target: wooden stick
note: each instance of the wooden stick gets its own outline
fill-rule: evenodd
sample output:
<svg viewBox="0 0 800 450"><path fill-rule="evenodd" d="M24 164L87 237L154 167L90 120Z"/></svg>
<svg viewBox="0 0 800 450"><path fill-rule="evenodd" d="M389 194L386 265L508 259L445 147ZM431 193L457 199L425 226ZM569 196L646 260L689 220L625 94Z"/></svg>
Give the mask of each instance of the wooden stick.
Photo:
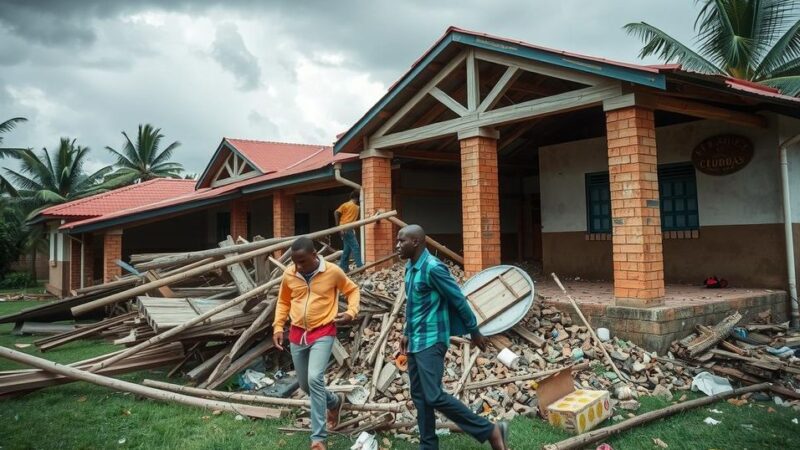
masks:
<svg viewBox="0 0 800 450"><path fill-rule="evenodd" d="M476 382L466 384L464 388L466 390L478 389L498 385L511 383L519 381L525 381L537 378L548 376L566 369L568 367L564 367L560 368L552 369L533 373L500 379L487 380ZM589 362L584 362L570 367L573 371L578 370L583 370L589 367Z"/></svg>
<svg viewBox="0 0 800 450"><path fill-rule="evenodd" d="M544 450L556 450L579 449L631 428L665 417L681 412L703 406L728 398L738 396L746 393L766 390L770 388L771 383L762 383L682 403L658 410L646 413L613 425L585 433L556 443L543 446Z"/></svg>
<svg viewBox="0 0 800 450"><path fill-rule="evenodd" d="M373 347L365 360L368 366L374 363L378 352L383 350L384 346L383 344L392 328L392 326L397 317L405 299L405 285L402 281L399 290L388 319L388 326L384 326L378 339L373 346Z"/></svg>
<svg viewBox="0 0 800 450"><path fill-rule="evenodd" d="M470 372L476 361L480 353L480 349L476 348L469 359L469 360L463 371L462 375L455 387L455 388L452 394L454 397L458 397L464 387L466 382L469 378ZM464 357L462 354L462 358Z"/></svg>
<svg viewBox="0 0 800 450"><path fill-rule="evenodd" d="M429 236L426 236L426 243L448 256L452 260L463 266L464 265L464 261L463 257L454 252L435 240ZM400 227L404 227L408 225L397 217L391 217L386 220Z"/></svg>
<svg viewBox="0 0 800 450"><path fill-rule="evenodd" d="M229 254L245 252L289 241L294 237L282 237L262 240L240 244L235 244L231 246L184 253L160 257L150 261L141 263L136 265L137 270L143 271L177 265L190 263L200 259L211 257L218 258Z"/></svg>
<svg viewBox="0 0 800 450"><path fill-rule="evenodd" d="M384 351L386 340L381 343L376 343L373 348L379 348L377 357L375 363L373 372L368 400L373 400L376 391L378 379L383 365L385 356ZM382 323L381 335L388 327L388 314L383 314L381 323Z"/></svg>
<svg viewBox="0 0 800 450"><path fill-rule="evenodd" d="M154 380L147 379L143 381L143 385L167 391L182 393L195 396L200 396L214 398L267 404L279 406L306 407L310 407L310 400L306 399L291 399L222 391L189 387L172 384ZM367 403L360 405L345 402L342 409L349 411L363 411L392 412L399 413L405 405L401 403Z"/></svg>
<svg viewBox="0 0 800 450"><path fill-rule="evenodd" d="M275 251L291 247L291 241L287 241L239 254L231 258L206 264L181 273L161 278L91 302L76 306L71 309L74 316L79 316L93 310L144 294L156 288L168 285L206 273L213 270L224 268L231 264L251 259L260 255L268 254ZM397 214L395 210L376 215L368 219L353 222L305 235L312 239L345 230L351 229L391 217ZM232 250L235 246L225 248ZM246 245L261 243L262 241Z"/></svg>
<svg viewBox="0 0 800 450"><path fill-rule="evenodd" d="M602 342L597 336L593 328L581 311L578 305L573 298L569 295L564 287L555 273L551 273L551 276L562 291L567 297L581 320L587 328L598 347L601 349L606 359L620 380L625 381L629 381L629 378L623 376L610 356Z"/></svg>
<svg viewBox="0 0 800 450"><path fill-rule="evenodd" d="M156 400L167 402L174 402L197 407L222 410L257 418L279 418L283 414L277 409L244 405L201 399L181 394L167 392L125 381L99 375L66 366L0 346L0 356L16 362L32 366L53 373L113 389L120 390Z"/></svg>

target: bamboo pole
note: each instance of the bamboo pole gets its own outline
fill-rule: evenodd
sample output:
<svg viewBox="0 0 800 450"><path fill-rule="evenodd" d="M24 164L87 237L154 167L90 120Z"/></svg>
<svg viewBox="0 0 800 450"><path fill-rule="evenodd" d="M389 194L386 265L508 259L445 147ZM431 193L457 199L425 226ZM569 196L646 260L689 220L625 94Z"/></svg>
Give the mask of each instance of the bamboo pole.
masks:
<svg viewBox="0 0 800 450"><path fill-rule="evenodd" d="M426 243L448 256L449 258L463 266L464 264L464 260L462 256L449 249L445 246L432 238L430 236L426 236ZM391 217L386 220L400 227L404 227L408 225L397 217Z"/></svg>
<svg viewBox="0 0 800 450"><path fill-rule="evenodd" d="M74 316L79 316L95 309L129 299L138 295L144 294L154 289L197 276L213 270L224 268L231 264L248 260L260 255L266 254L291 247L291 241L286 241L240 254L224 260L214 262L183 272L146 283L95 301L73 307L71 310ZM313 239L341 231L346 230L388 218L396 215L396 211L389 211L364 220L350 223L304 235L307 237ZM236 246L231 246L224 249L231 249Z"/></svg>
<svg viewBox="0 0 800 450"><path fill-rule="evenodd" d="M643 424L687 410L703 406L728 398L751 392L762 391L770 388L771 383L762 383L682 403L658 410L649 412L610 426L588 432L556 443L543 446L543 450L556 450L579 449L618 433Z"/></svg>
<svg viewBox="0 0 800 450"><path fill-rule="evenodd" d="M3 347L0 347L0 356L10 360L74 379L84 381L101 386L123 391L160 401L169 402L174 402L196 407L222 410L257 418L279 418L283 414L278 409L236 404L211 400L207 400L176 393L169 392L125 381L99 375L56 363Z"/></svg>
<svg viewBox="0 0 800 450"><path fill-rule="evenodd" d="M306 399L295 399L272 397L258 395L221 391L183 386L173 384L154 380L147 379L143 381L143 385L167 391L212 398L268 404L278 406L305 407L310 407L310 400ZM352 411L365 411L388 412L400 413L405 405L401 403L367 403L360 405L345 402L342 408L343 410Z"/></svg>
<svg viewBox="0 0 800 450"><path fill-rule="evenodd" d="M608 363L621 381L629 381L629 378L624 376L619 370L600 339L597 336L593 328L587 319L586 319L581 310L573 298L569 295L558 277L555 273L551 273L551 276L562 291L566 295L579 317L590 333L596 344L602 351Z"/></svg>
<svg viewBox="0 0 800 450"><path fill-rule="evenodd" d="M192 262L196 260L211 257L221 257L229 254L249 251L289 241L294 237L281 237L239 244L235 244L228 247L215 248L160 257L153 260L136 265L137 270L143 271Z"/></svg>
<svg viewBox="0 0 800 450"><path fill-rule="evenodd" d="M365 264L360 267L356 268L346 274L349 276L352 276L359 273L399 256L399 252L395 252L378 260Z"/></svg>

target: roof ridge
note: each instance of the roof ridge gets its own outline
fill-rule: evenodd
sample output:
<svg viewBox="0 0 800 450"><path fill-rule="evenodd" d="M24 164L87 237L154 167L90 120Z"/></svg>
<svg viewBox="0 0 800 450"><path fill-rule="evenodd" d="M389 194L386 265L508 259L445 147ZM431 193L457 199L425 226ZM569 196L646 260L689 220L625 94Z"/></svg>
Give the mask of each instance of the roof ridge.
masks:
<svg viewBox="0 0 800 450"><path fill-rule="evenodd" d="M297 146L318 147L333 147L329 145L319 144L308 144L292 142L263 140L238 138L224 137L225 140L231 140L248 142L259 143L272 144L293 145Z"/></svg>
<svg viewBox="0 0 800 450"><path fill-rule="evenodd" d="M149 184L152 184L159 181L189 181L194 182L194 180L188 180L168 178L154 178L154 179L139 183L136 183L117 188L111 189L107 191L55 205L49 207L42 211L43 214L50 210L53 212L58 211L65 207L73 207L87 202L92 200L96 200L102 198L125 191L126 192L129 190Z"/></svg>

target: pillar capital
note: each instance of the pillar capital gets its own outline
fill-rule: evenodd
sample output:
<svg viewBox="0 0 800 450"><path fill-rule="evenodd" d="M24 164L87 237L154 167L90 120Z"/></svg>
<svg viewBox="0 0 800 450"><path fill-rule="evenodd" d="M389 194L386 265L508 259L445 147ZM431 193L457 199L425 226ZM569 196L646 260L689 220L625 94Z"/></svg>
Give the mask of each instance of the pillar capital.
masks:
<svg viewBox="0 0 800 450"><path fill-rule="evenodd" d="M373 157L389 159L393 158L393 154L391 151L381 150L372 148L368 148L359 153L359 159L373 158Z"/></svg>
<svg viewBox="0 0 800 450"><path fill-rule="evenodd" d="M464 130L458 132L458 139L461 140L476 137L481 137L493 139L499 139L499 131L493 128L481 127L473 128Z"/></svg>

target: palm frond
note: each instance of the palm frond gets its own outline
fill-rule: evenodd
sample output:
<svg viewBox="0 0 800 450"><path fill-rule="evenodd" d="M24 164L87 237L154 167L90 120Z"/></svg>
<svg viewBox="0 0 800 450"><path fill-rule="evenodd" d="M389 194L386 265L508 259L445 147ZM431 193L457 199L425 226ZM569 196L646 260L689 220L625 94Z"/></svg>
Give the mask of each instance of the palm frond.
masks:
<svg viewBox="0 0 800 450"><path fill-rule="evenodd" d="M756 43L753 36L752 18L753 12L753 3L749 1L737 0L707 0L695 23L698 34L699 52L708 57L716 65L724 69L729 75L739 78L749 79L751 74L755 67L754 58L756 51Z"/></svg>
<svg viewBox="0 0 800 450"><path fill-rule="evenodd" d="M0 194L5 194L9 195L13 197L18 197L19 193L12 183L10 182L4 177L0 174Z"/></svg>
<svg viewBox="0 0 800 450"><path fill-rule="evenodd" d="M5 171L8 177L9 176L11 180L13 185L19 190L31 190L33 191L43 189L43 186L33 178L28 177L18 172L8 168L5 168Z"/></svg>
<svg viewBox="0 0 800 450"><path fill-rule="evenodd" d="M34 197L40 204L45 205L51 205L65 202L67 199L60 194L56 192L49 190L40 190L36 192Z"/></svg>
<svg viewBox="0 0 800 450"><path fill-rule="evenodd" d="M721 74L722 71L704 58L680 42L659 29L644 22L638 23L630 23L624 26L625 31L629 34L641 39L645 44L639 54L640 59L654 54L666 62L672 62L679 63L686 70L709 74Z"/></svg>
<svg viewBox="0 0 800 450"><path fill-rule="evenodd" d="M761 83L779 89L783 95L796 96L800 95L800 75L791 75L789 76L778 77L762 80Z"/></svg>
<svg viewBox="0 0 800 450"><path fill-rule="evenodd" d="M164 161L169 160L174 152L181 144L177 140L167 147L151 161L151 165L156 165Z"/></svg>
<svg viewBox="0 0 800 450"><path fill-rule="evenodd" d="M780 67L800 60L800 20L797 20L778 40L763 58L755 70L755 77L767 77L771 73L778 72Z"/></svg>
<svg viewBox="0 0 800 450"><path fill-rule="evenodd" d="M757 61L762 61L779 36L790 28L787 24L791 23L792 19L797 17L798 3L796 0L754 0L751 2L752 12L752 21L753 37L755 41L755 57Z"/></svg>

